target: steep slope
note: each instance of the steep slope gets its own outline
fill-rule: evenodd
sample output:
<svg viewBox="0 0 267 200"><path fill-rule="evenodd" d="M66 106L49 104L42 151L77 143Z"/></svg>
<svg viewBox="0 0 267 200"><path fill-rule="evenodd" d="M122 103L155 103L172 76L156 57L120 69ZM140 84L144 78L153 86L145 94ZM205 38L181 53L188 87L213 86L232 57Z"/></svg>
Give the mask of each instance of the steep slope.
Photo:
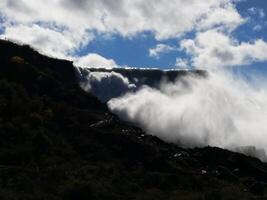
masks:
<svg viewBox="0 0 267 200"><path fill-rule="evenodd" d="M265 199L265 192L267 180L267 165L254 158L224 150L210 147L199 149L183 149L171 144L167 144L156 138L145 134L142 130L121 121L107 110L106 105L98 101L96 97L83 91L78 84L76 71L71 62L49 58L38 53L27 46L21 46L5 41L0 41L0 189L0 199L7 199L113 199Z"/></svg>

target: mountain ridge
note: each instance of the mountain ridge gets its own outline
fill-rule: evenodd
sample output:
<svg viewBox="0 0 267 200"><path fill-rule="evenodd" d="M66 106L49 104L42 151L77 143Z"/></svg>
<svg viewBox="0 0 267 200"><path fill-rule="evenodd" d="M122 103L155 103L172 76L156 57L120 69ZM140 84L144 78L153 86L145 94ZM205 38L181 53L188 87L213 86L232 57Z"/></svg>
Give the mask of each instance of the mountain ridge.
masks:
<svg viewBox="0 0 267 200"><path fill-rule="evenodd" d="M101 103L95 96L82 90L79 85L78 72L71 62L47 57L33 50L28 46L20 46L7 41L0 40L0 134L2 139L0 143L0 199L207 199L266 199L265 191L267 187L267 164L257 159L222 149L213 147L185 149L173 144L166 143L155 137L145 134L143 130L120 120L113 114L108 111L106 104Z"/></svg>

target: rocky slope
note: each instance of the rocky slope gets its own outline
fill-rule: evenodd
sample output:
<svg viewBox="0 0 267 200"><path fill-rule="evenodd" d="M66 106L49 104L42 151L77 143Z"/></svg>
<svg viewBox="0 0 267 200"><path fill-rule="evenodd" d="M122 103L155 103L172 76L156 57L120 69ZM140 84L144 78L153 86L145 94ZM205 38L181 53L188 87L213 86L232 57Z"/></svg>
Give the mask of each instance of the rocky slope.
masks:
<svg viewBox="0 0 267 200"><path fill-rule="evenodd" d="M16 199L74 199L109 199L147 199L207 199L267 199L265 194L267 179L267 164L262 162L255 158L217 148L208 147L199 149L184 149L172 144L165 143L157 138L147 135L140 129L121 121L108 111L107 107L91 94L83 91L79 86L77 78L77 72L71 62L49 58L38 53L27 46L21 46L5 41L0 41L0 189L0 198L9 200Z"/></svg>

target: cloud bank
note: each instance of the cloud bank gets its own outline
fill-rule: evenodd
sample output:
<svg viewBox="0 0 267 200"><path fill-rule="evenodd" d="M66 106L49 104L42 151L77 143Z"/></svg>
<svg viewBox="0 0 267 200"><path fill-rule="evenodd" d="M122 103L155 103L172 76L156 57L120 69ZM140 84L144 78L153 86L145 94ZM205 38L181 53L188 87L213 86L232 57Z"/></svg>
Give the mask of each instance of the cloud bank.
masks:
<svg viewBox="0 0 267 200"><path fill-rule="evenodd" d="M207 0L203 1L195 0L186 1L182 0L171 0L167 1L163 0L118 0L114 1L98 0L42 0L38 1L32 0L1 0L0 5L0 15L3 22L3 32L0 37L9 39L29 44L42 52L51 56L76 60L80 57L75 54L91 42L94 38L109 35L117 35L128 38L139 37L143 33L150 32L159 41L175 38L179 38L191 31L202 31L220 26L225 29L229 29L233 30L245 21L236 9L234 0ZM151 56L157 57L159 52L172 50L169 48L161 48L157 46L156 50L151 50ZM91 52L88 52L88 57L92 57ZM77 62L84 62L85 58L81 58L83 60Z"/></svg>
<svg viewBox="0 0 267 200"><path fill-rule="evenodd" d="M176 143L185 147L191 147L216 146L246 153L245 147L253 146L259 149L267 150L267 125L266 121L267 117L267 92L266 85L262 83L262 86L256 88L236 77L222 72L211 73L207 78L202 78L191 75L178 80L174 83L168 83L162 84L160 89L156 89L146 86L134 93L129 93L122 97L113 99L108 102L109 109L122 118L135 124L141 127L147 132L160 138L168 142ZM265 154L261 154L261 156L255 155L262 159L265 159Z"/></svg>
<svg viewBox="0 0 267 200"><path fill-rule="evenodd" d="M234 27L243 22L243 20L236 10L231 0L208 0L204 1L192 0L188 1L178 0L172 0L168 1L160 0L149 0L145 1L139 0L119 0L115 1L97 0L41 0L43 1L25 0L20 1L12 0L3 0L0 5L3 14L12 20L23 23L32 23L38 21L50 21L69 28L78 30L93 29L102 32L111 32L118 33L125 36L130 36L145 31L150 31L155 33L156 38L163 39L175 37L193 29L195 27L201 28L210 27L220 24L230 27ZM228 17L220 17L222 16L230 16Z"/></svg>
<svg viewBox="0 0 267 200"><path fill-rule="evenodd" d="M101 102L106 102L111 99L123 95L128 92L133 91L136 87L135 85L130 83L127 77L122 76L120 73L112 72L91 72L85 69L84 70L80 69L82 70L81 75L81 81L80 85L85 91L90 92L96 95Z"/></svg>
<svg viewBox="0 0 267 200"><path fill-rule="evenodd" d="M172 64L175 66L182 66L191 65L195 67L208 67L212 65L225 66L241 65L255 61L267 61L266 56L258 54L265 51L267 45L265 41L261 40L257 40L245 43L239 42L231 37L232 32L248 21L251 17L246 18L240 15L236 8L236 0L207 0L203 1L195 0L186 1L182 0L171 0L167 1L163 0L119 0L115 1L97 0L42 0L38 1L32 0L1 0L0 7L1 25L3 30L0 37L9 39L28 44L40 51L51 56L56 57L74 60L77 65L92 65L90 67L106 64L108 67L116 65L116 61L91 52L82 56L79 55L80 50L84 48L96 38L101 37L117 35L127 38L141 37L143 33L150 32L159 43L155 46L147 50L150 57L159 58L162 53L168 53L179 49L187 53L186 59L177 58L178 62ZM262 9L251 8L247 11L252 16L258 16L262 18L266 15ZM170 45L164 44L164 40L174 39L177 40L177 44ZM184 38L187 33L195 33L197 34L191 38ZM211 37L211 44L206 42ZM188 59L189 55L192 59ZM226 62L222 61L226 58Z"/></svg>
<svg viewBox="0 0 267 200"><path fill-rule="evenodd" d="M250 64L256 61L266 61L267 59L267 43L260 39L256 40L252 42L240 42L233 38L216 29L212 29L204 32L198 33L195 39L186 39L181 42L181 48L185 50L188 54L192 56L191 62L194 67L203 68L217 68L233 66L240 66Z"/></svg>

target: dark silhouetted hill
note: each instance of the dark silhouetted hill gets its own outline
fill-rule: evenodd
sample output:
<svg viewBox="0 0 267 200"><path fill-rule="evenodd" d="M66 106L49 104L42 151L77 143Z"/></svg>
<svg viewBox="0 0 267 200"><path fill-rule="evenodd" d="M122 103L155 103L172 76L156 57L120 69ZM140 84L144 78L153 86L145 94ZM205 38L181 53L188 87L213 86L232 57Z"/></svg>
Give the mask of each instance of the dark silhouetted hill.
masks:
<svg viewBox="0 0 267 200"><path fill-rule="evenodd" d="M71 62L46 57L26 46L21 46L1 40L0 45L0 187L0 199L7 200L58 200L62 199L73 200L86 200L90 199L99 200L120 200L188 199L216 200L225 199L266 199L267 165L254 158L217 148L184 149L174 145L165 143L157 138L147 135L140 129L121 121L107 110L106 105L98 101L96 97L83 91L79 86L76 71Z"/></svg>

